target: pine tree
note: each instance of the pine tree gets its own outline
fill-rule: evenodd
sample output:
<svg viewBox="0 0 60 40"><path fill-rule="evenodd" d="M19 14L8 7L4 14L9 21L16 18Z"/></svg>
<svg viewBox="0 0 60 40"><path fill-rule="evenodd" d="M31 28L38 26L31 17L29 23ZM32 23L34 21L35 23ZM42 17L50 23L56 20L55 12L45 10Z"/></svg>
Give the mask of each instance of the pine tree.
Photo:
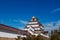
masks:
<svg viewBox="0 0 60 40"><path fill-rule="evenodd" d="M28 39L24 37L23 39L22 37L22 40L26 40Z"/></svg>
<svg viewBox="0 0 60 40"><path fill-rule="evenodd" d="M52 40L60 40L60 32L56 30L54 30L53 32L52 30L51 39Z"/></svg>
<svg viewBox="0 0 60 40"><path fill-rule="evenodd" d="M31 40L32 39L31 36L27 36L27 40Z"/></svg>
<svg viewBox="0 0 60 40"><path fill-rule="evenodd" d="M36 40L43 40L43 36L39 35L36 37Z"/></svg>
<svg viewBox="0 0 60 40"><path fill-rule="evenodd" d="M20 35L19 37L18 35L16 40L21 40Z"/></svg>
<svg viewBox="0 0 60 40"><path fill-rule="evenodd" d="M21 40L21 39L20 35L19 37L18 35L16 40ZM19 36L20 34L20 31L18 31Z"/></svg>
<svg viewBox="0 0 60 40"><path fill-rule="evenodd" d="M34 35L32 35L31 38L31 40L36 40L36 36Z"/></svg>
<svg viewBox="0 0 60 40"><path fill-rule="evenodd" d="M60 28L58 32L57 31L58 36L58 40L60 40Z"/></svg>

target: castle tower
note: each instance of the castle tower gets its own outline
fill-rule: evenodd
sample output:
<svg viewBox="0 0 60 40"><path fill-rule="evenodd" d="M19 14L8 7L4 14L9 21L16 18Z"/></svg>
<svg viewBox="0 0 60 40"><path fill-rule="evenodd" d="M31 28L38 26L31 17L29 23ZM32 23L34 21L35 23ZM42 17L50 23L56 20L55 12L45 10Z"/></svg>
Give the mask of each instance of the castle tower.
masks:
<svg viewBox="0 0 60 40"><path fill-rule="evenodd" d="M39 23L38 19L34 16L33 16L25 27L25 29L29 29L30 28L34 30L33 32L39 34L44 31L44 26L40 23Z"/></svg>

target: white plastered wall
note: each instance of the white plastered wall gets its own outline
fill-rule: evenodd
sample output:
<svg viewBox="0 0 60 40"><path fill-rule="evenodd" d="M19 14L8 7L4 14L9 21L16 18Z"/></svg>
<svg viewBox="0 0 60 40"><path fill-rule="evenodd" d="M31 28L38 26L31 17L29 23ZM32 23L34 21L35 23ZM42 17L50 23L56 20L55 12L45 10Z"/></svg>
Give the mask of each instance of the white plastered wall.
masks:
<svg viewBox="0 0 60 40"><path fill-rule="evenodd" d="M17 36L26 37L25 35L20 35L11 33L3 32L0 31L0 37L4 37L11 38L17 38Z"/></svg>

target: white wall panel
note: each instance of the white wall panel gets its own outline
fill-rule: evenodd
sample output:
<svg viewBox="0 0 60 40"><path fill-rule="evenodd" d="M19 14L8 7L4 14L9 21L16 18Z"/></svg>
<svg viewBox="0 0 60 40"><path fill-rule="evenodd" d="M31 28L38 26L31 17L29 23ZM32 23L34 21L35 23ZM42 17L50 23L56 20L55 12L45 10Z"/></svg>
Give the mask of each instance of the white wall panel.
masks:
<svg viewBox="0 0 60 40"><path fill-rule="evenodd" d="M26 37L26 35L21 35L9 33L3 32L0 31L0 37L4 37L11 38L17 38L17 36Z"/></svg>
<svg viewBox="0 0 60 40"><path fill-rule="evenodd" d="M15 34L3 32L0 31L0 37L4 37L13 38L17 38L18 34Z"/></svg>

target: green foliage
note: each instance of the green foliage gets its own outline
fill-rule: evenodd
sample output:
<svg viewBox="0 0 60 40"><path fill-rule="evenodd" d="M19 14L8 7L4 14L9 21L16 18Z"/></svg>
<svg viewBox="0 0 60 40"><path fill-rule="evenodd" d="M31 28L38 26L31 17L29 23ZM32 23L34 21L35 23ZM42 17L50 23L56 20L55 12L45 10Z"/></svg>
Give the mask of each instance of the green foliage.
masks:
<svg viewBox="0 0 60 40"><path fill-rule="evenodd" d="M25 37L21 39L23 40L28 40L25 38Z"/></svg>
<svg viewBox="0 0 60 40"><path fill-rule="evenodd" d="M27 38L23 38L23 40L43 40L43 36L39 35L38 36L32 35L31 36L27 36Z"/></svg>
<svg viewBox="0 0 60 40"><path fill-rule="evenodd" d="M31 40L36 40L36 36L34 35L32 35L31 38Z"/></svg>
<svg viewBox="0 0 60 40"><path fill-rule="evenodd" d="M20 36L19 37L18 35L16 40L20 40L21 39Z"/></svg>
<svg viewBox="0 0 60 40"><path fill-rule="evenodd" d="M56 30L54 30L51 35L51 40L60 40L60 32Z"/></svg>
<svg viewBox="0 0 60 40"><path fill-rule="evenodd" d="M39 35L36 37L36 40L43 40L44 39L43 36Z"/></svg>
<svg viewBox="0 0 60 40"><path fill-rule="evenodd" d="M27 36L27 39L25 40L32 40L32 37L31 36Z"/></svg>

